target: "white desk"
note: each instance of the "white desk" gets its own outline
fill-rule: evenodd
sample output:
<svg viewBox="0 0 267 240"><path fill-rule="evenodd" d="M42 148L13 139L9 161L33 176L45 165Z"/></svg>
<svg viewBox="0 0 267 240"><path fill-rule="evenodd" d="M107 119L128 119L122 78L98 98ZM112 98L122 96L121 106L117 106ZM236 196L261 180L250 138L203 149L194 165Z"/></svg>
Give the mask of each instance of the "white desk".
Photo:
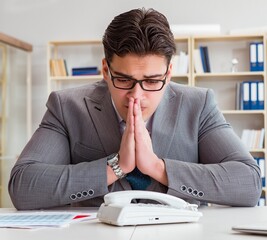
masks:
<svg viewBox="0 0 267 240"><path fill-rule="evenodd" d="M198 223L193 223L155 225L119 227L108 225L101 223L97 220L93 220L85 222L75 223L68 227L60 228L52 228L33 230L0 229L0 238L4 240L54 240L52 239L61 240L82 240L86 239L103 240L159 240L212 240L241 240L266 239L266 236L240 234L230 230L233 225L261 222L267 222L267 207L243 208L219 207L205 207L200 209L203 214L203 216ZM6 209L1 209L0 212L6 212ZM87 212L91 210L86 209L83 211Z"/></svg>

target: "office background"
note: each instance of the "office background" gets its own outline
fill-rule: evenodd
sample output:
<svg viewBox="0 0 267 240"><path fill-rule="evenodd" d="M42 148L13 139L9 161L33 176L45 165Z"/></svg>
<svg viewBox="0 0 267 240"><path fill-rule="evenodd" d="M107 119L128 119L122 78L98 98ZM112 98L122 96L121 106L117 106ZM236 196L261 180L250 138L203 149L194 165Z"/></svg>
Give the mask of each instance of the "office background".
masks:
<svg viewBox="0 0 267 240"><path fill-rule="evenodd" d="M32 63L32 132L37 128L46 109L45 105L47 98L47 82L46 53L47 42L54 40L69 40L100 39L108 23L112 20L115 15L133 8L144 7L151 7L164 13L167 17L171 25L178 24L219 24L221 27L221 33L226 35L231 29L253 28L267 26L266 16L267 10L267 2L264 0L226 0L222 1L216 0L203 0L199 1L189 0L185 1L179 0L103 0L94 1L92 0L48 0L44 1L38 0L0 0L0 32L10 35L33 44ZM10 173L5 173L7 179Z"/></svg>
<svg viewBox="0 0 267 240"><path fill-rule="evenodd" d="M46 89L47 78L46 65L46 50L47 42L53 40L67 40L96 39L101 38L108 23L112 20L114 16L124 11L139 7L152 7L160 11L166 15L169 20L170 24L220 24L222 33L227 33L232 29L247 28L267 26L266 16L267 10L267 2L264 0L237 0L233 1L229 0L222 1L216 0L213 1L207 0L196 1L192 0L185 1L179 0L132 0L128 1L122 0L100 0L96 1L90 0L49 0L45 1L37 0L0 0L0 31L33 44L32 68L33 94L32 98L33 106L33 131L37 128L40 121L45 110L45 103L47 98Z"/></svg>

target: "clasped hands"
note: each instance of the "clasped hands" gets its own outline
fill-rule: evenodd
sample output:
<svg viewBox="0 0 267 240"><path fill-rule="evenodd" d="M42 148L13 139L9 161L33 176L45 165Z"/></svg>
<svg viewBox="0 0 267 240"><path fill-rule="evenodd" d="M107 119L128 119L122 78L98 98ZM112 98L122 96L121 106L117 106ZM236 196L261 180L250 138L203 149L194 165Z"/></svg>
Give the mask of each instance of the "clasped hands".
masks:
<svg viewBox="0 0 267 240"><path fill-rule="evenodd" d="M167 186L167 175L165 169L165 164L163 160L158 158L156 154L154 153L150 136L149 132L146 128L145 123L142 116L142 111L140 101L140 99L129 98L128 111L126 122L126 127L122 137L119 153L119 164L124 173L129 173L136 167L144 174L148 175L158 181Z"/></svg>

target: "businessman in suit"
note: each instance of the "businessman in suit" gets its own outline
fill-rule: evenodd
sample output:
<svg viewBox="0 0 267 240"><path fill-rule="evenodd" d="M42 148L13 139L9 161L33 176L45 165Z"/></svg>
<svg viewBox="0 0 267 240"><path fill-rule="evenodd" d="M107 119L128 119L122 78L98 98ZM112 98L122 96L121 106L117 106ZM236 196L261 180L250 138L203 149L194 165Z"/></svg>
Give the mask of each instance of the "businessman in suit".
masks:
<svg viewBox="0 0 267 240"><path fill-rule="evenodd" d="M260 171L255 161L238 138L217 107L212 90L190 87L171 82L172 63L171 58L176 51L174 39L165 16L155 10L135 9L116 16L106 30L103 39L105 57L102 62L103 80L91 85L51 93L47 103L47 110L40 125L22 152L11 173L9 184L9 192L15 207L19 209L37 209L68 205L77 206L99 206L103 201L103 196L109 192L136 189L161 192L182 198L191 203L207 202L235 206L255 206L261 193L261 184Z"/></svg>

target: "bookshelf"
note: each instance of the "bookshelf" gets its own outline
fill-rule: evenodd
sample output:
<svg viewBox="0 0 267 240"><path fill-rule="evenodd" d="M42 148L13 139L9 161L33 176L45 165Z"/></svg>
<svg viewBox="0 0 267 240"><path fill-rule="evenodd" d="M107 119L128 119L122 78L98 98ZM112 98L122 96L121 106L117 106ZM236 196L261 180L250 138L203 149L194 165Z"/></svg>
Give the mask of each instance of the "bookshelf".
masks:
<svg viewBox="0 0 267 240"><path fill-rule="evenodd" d="M102 79L102 74L77 76L72 76L71 69L74 67L97 66L101 70L101 64L104 54L101 40L78 40L76 41L52 41L48 43L47 48L47 73L48 77L47 80L48 94L52 91L84 84L87 83L92 83L98 81ZM66 63L67 75L65 76L53 76L51 73L50 59L64 59Z"/></svg>
<svg viewBox="0 0 267 240"><path fill-rule="evenodd" d="M265 50L266 48L266 35L226 35L224 36L194 36L192 39L192 52L201 46L207 46L209 55L211 72L197 73L195 70L194 56L192 56L192 70L191 74L192 78L192 86L212 88L214 90L216 99L219 107L227 120L232 126L237 135L241 138L243 129L257 129L266 128L267 119L266 114L266 100L265 103L264 110L240 110L236 109L236 85L244 81L251 81L258 80L264 82L264 93L266 93L266 49L264 53L264 67L265 71L250 71L250 43L255 42L263 42ZM266 133L265 135L263 148L253 148L249 149L254 158L266 158ZM232 59L234 58L238 59L238 63L236 71L232 72ZM267 205L265 200L267 196L266 187L264 187L262 201L265 201L264 205ZM265 173L267 168L265 163Z"/></svg>
<svg viewBox="0 0 267 240"><path fill-rule="evenodd" d="M267 124L266 107L266 100L264 110L236 110L236 84L244 81L259 80L264 82L264 93L267 89L266 84L266 50L264 50L264 67L265 71L250 71L250 64L249 47L251 42L263 42L264 49L266 49L266 37L264 34L254 35L243 35L187 36L175 37L177 50L176 54L179 55L183 52L188 56L187 69L185 72L181 72L173 71L172 81L190 86L210 88L214 90L216 99L219 107L227 120L232 126L237 135L241 137L243 129L266 129ZM52 41L48 43L47 52L48 93L55 90L87 83L91 83L102 79L102 75L74 76L51 76L50 59L62 58L66 60L69 74L71 68L78 65L93 66L98 66L101 70L101 61L104 55L101 40L84 40L82 41ZM211 68L211 72L195 73L195 61L194 50L201 46L207 46L208 48ZM256 158L266 158L266 133L265 135L263 148L250 149L251 154ZM232 58L238 59L237 69L233 72L232 69ZM267 196L267 190L266 186L263 190L265 200ZM265 163L265 173L267 168ZM84 59L83 63L80 59Z"/></svg>
<svg viewBox="0 0 267 240"><path fill-rule="evenodd" d="M23 148L31 136L32 121L31 117L32 113L31 92L31 61L32 45L13 37L12 37L0 32L0 90L1 100L0 123L1 138L0 139L0 195L1 193L0 204L1 207L12 207L7 189L10 171Z"/></svg>
<svg viewBox="0 0 267 240"><path fill-rule="evenodd" d="M176 56L179 56L179 60L175 59L172 59L177 63L173 62L173 68L172 81L174 81L178 83L187 85L191 85L191 77L190 75L191 71L191 67L192 67L190 59L191 53L191 38L189 37L177 37L175 38L176 48ZM183 53L186 54L188 60L187 63L184 63L185 59L182 59L181 61L181 56ZM183 69L185 68L179 69L179 63L182 65L187 65L187 70Z"/></svg>

